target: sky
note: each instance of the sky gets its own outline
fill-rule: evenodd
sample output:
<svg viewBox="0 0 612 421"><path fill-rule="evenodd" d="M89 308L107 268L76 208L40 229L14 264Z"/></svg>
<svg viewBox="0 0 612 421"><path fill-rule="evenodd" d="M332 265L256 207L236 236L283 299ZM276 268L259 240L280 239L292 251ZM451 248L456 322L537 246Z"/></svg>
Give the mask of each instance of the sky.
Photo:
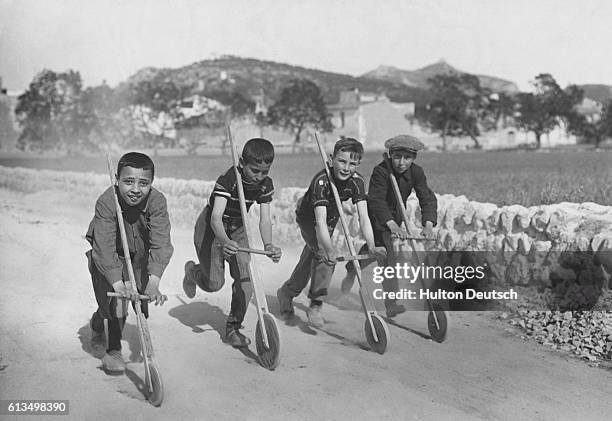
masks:
<svg viewBox="0 0 612 421"><path fill-rule="evenodd" d="M522 90L530 90L530 82L539 73L551 73L560 85L592 83L612 84L612 1L605 0L220 0L0 0L0 76L9 92L24 90L39 71L45 68L60 72L70 69L79 71L86 87L98 85L105 81L113 87L143 67L180 67L218 55L227 54L285 63L358 76L384 64L411 71L442 60L463 71L499 77L512 81Z"/></svg>

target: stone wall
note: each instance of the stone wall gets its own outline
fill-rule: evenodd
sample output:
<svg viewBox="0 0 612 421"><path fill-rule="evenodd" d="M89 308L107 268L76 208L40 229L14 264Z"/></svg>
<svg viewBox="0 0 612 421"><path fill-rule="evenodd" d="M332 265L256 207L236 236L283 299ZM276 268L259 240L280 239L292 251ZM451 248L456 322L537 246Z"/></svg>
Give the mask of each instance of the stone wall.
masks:
<svg viewBox="0 0 612 421"><path fill-rule="evenodd" d="M518 205L499 207L493 204L473 202L462 196L438 195L438 221L436 241L427 244L427 250L486 251L490 268L496 280L515 285L529 285L550 289L563 280L580 284L589 283L610 289L610 275L612 271L612 208L591 203L564 203L526 208ZM81 199L91 201L92 205L101 192L108 186L109 180L107 175L0 167L0 187L25 192L44 190L66 190L78 186ZM185 180L158 177L153 184L167 196L173 226L193 227L198 213L203 209L214 186L213 181ZM280 244L299 245L303 243L295 221L295 204L304 193L304 188L285 188L277 192L271 206L274 239ZM363 244L355 207L349 202L343 206L348 216L349 229L358 247ZM417 199L411 195L407 202L409 217L414 223L409 228L411 232L418 233L420 228L420 212ZM335 244L345 253L344 239L339 224L333 237ZM258 218L258 206L253 206L249 216L255 222Z"/></svg>

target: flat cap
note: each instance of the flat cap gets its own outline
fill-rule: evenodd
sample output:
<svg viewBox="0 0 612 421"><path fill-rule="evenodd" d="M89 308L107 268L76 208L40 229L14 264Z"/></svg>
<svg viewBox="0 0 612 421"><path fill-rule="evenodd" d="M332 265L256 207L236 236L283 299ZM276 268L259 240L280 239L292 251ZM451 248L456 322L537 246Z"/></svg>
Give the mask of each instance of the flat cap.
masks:
<svg viewBox="0 0 612 421"><path fill-rule="evenodd" d="M425 148L425 145L417 138L413 136L409 135L397 135L385 141L384 145L387 149L392 150L403 149L415 153Z"/></svg>

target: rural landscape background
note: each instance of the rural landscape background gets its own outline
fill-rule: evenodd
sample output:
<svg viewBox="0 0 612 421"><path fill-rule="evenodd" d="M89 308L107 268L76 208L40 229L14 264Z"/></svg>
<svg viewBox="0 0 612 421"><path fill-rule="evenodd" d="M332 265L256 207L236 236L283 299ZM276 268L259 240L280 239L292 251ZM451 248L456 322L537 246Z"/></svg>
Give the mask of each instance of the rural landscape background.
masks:
<svg viewBox="0 0 612 421"><path fill-rule="evenodd" d="M438 194L464 195L470 200L494 203L501 206L515 204L526 206L564 202L593 202L603 205L612 206L612 172L611 167L612 151L571 149L567 150L549 150L545 152L515 151L443 154L425 152L418 155L417 164L424 166L430 187ZM213 180L231 165L230 156L167 156L161 155L156 158L156 174L161 177L202 180ZM319 170L321 166L319 154L283 154L277 156L270 173L277 188L290 187L307 187L310 175ZM106 160L100 156L52 158L20 157L0 158L0 165L11 167L17 166L31 168L106 174ZM366 153L358 170L368 180L372 170L382 159L382 151Z"/></svg>
<svg viewBox="0 0 612 421"><path fill-rule="evenodd" d="M43 6L34 1L0 0L0 286L0 399L70 399L72 419L202 419L202 414L219 419L366 419L607 419L612 408L608 391L612 375L612 65L608 51L612 7L605 1L391 1L384 5L370 0L291 2L269 0L117 2L51 0ZM358 170L367 180L382 157L385 139L398 134L414 134L426 145L416 158L439 202L436 240L426 246L429 251L490 252L492 283L520 289L522 299L497 311L450 312L449 338L443 343L434 343L427 333L427 312L409 311L394 319L386 318L393 342L385 356L372 353L363 335L363 317L356 289L344 296L338 289L345 269L338 265L324 306L326 329L311 329L304 314L309 302L304 294L296 299L298 325L280 324L283 343L281 365L272 373L259 366L253 347L239 352L222 342L231 292L227 285L221 292L188 299L182 289L185 262L196 259L192 241L194 220L207 203L216 178L231 166L227 126L239 148L251 137L268 137L277 151L270 173L276 188L272 211L275 241L283 247L283 260L277 265L257 256L270 312L278 317L276 290L289 276L303 247L293 208L322 164L314 138L319 135L328 153L341 135L361 139L366 151ZM107 376L100 368L101 350L90 343L89 316L96 307L84 253L90 247L84 237L96 200L108 184L107 153L115 160L131 149L150 154L156 165L154 185L168 197L175 253L161 284L170 301L163 308L155 308L149 321L167 395L162 408L150 408L145 401L135 322L129 318L123 343L129 369L124 377ZM407 201L415 234L421 229L418 204L414 195ZM362 243L354 206L347 205L352 236ZM256 313L250 305L243 333L254 339ZM563 304L541 304L553 294L564 298ZM365 272L365 287L373 288L371 268ZM333 243L345 247L337 229ZM255 205L249 215L255 222L259 211ZM384 315L384 303L376 302L377 310Z"/></svg>

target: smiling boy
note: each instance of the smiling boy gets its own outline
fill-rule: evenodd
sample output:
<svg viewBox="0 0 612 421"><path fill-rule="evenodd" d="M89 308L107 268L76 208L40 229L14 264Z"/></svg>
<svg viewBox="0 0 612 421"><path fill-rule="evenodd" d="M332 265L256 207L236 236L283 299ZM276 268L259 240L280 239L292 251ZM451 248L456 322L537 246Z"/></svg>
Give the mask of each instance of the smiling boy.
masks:
<svg viewBox="0 0 612 421"><path fill-rule="evenodd" d="M249 248L241 213L235 169L231 167L218 178L208 204L198 217L195 227L194 242L199 264L189 260L185 266L185 276L183 282L183 288L188 298L194 298L197 286L207 292L216 292L224 285L225 259L229 262L230 274L233 279L231 307L226 324L226 342L235 347L247 347L251 340L239 332L252 292L248 265L250 257L248 253L238 252L238 248ZM260 204L260 215L259 228L265 250L272 253L268 256L275 262L279 262L281 255L281 249L273 245L270 212L270 204L274 191L273 183L268 174L274 158L274 147L267 139L253 138L245 143L239 163L247 210L255 203Z"/></svg>
<svg viewBox="0 0 612 421"><path fill-rule="evenodd" d="M321 313L322 299L326 295L336 263L336 251L330 238L339 219L339 214L327 175L324 168L314 176L305 194L297 203L296 219L305 243L301 256L291 276L277 292L282 318L288 319L294 316L293 299L300 294L310 279L310 288L308 296L311 300L307 314L310 324L319 328L324 326L324 320ZM362 144L354 138L342 138L335 143L332 159L331 173L338 191L341 202L351 199L357 208L361 230L373 254L384 256L384 248L375 247L373 233L368 214L364 181L361 175L356 171L364 152Z"/></svg>
<svg viewBox="0 0 612 421"><path fill-rule="evenodd" d="M131 259L138 291L142 294L148 295L156 305L163 304L166 298L159 290L160 279L173 253L173 247L170 240L170 224L165 196L152 186L154 175L154 164L146 154L131 152L122 156L118 163L116 177L117 185L108 188L96 201L94 217L89 226L86 237L92 247L87 253L89 269L98 306L91 319L90 326L94 333L94 339L100 340L104 330L104 319L108 319L108 340L106 353L102 359L104 368L111 372L121 372L125 370L125 363L121 354L121 342L122 330L127 313L125 301L107 297L107 292L116 292L128 297L132 288L130 284L119 228L113 194L117 194L122 211L129 249L127 254ZM147 301L142 301L142 312L148 317Z"/></svg>

